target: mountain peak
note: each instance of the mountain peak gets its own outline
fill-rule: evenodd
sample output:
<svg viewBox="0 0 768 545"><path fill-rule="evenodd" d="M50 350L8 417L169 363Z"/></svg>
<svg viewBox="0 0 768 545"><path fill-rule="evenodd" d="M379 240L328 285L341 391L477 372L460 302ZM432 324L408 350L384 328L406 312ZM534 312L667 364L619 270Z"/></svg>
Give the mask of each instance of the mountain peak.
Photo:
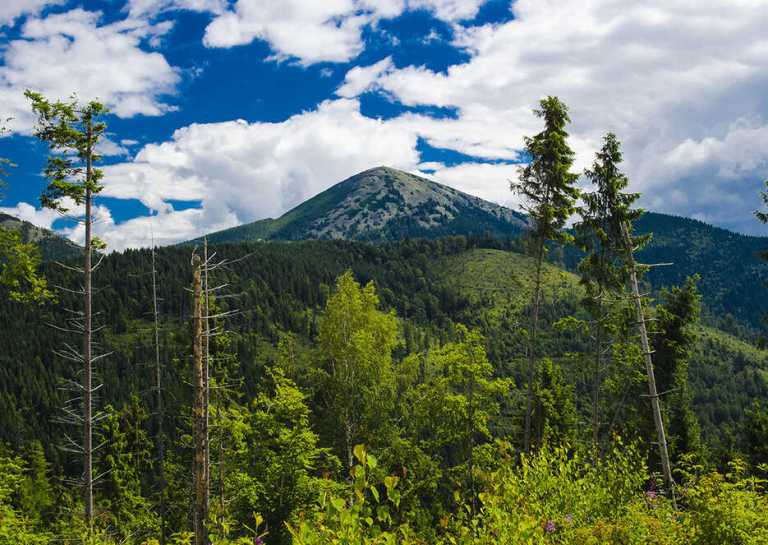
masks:
<svg viewBox="0 0 768 545"><path fill-rule="evenodd" d="M275 220L263 220L209 235L209 241L216 242L267 239L298 240L303 239L346 239L379 241L409 238L432 238L449 235L480 235L488 233L498 236L514 236L527 226L524 216L509 209L413 174L387 166L377 166L350 177L306 201Z"/></svg>

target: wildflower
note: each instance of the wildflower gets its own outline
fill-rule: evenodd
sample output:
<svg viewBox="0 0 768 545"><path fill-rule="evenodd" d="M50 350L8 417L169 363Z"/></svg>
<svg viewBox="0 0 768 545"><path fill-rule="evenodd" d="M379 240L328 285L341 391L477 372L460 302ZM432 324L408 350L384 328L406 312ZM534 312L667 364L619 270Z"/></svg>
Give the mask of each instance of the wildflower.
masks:
<svg viewBox="0 0 768 545"><path fill-rule="evenodd" d="M264 545L264 542L260 536L256 536L254 539L254 545Z"/></svg>
<svg viewBox="0 0 768 545"><path fill-rule="evenodd" d="M574 519L572 514L568 514L565 516L565 520L568 524L572 524Z"/></svg>
<svg viewBox="0 0 768 545"><path fill-rule="evenodd" d="M546 533L552 533L556 530L556 526L554 522L550 520L545 524L544 529Z"/></svg>
<svg viewBox="0 0 768 545"><path fill-rule="evenodd" d="M654 490L647 490L645 494L647 498L648 499L652 501L656 499L657 497L657 492Z"/></svg>

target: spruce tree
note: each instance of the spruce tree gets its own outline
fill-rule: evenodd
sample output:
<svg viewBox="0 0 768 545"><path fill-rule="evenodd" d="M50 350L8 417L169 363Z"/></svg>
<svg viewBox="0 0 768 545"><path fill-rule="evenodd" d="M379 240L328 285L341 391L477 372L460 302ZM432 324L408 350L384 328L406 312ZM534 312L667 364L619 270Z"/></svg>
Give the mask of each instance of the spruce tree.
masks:
<svg viewBox="0 0 768 545"><path fill-rule="evenodd" d="M96 101L80 104L74 97L68 101L51 101L38 93L28 91L24 94L31 102L33 112L37 115L37 124L34 131L36 137L48 144L50 152L44 173L49 183L41 197L41 205L66 214L71 206L84 207L83 213L75 212L85 228L83 268L78 270L83 276L83 289L77 293L83 297L83 309L77 313L75 328L82 332L82 353L70 355L72 360L81 362L83 370L79 391L82 401L82 415L77 418L83 428L82 443L79 447L83 457L84 518L87 526L92 529L94 517L93 424L95 420L93 395L98 387L93 385L93 363L96 358L93 353L92 275L95 269L92 263L93 252L104 246L92 233L93 217L93 199L102 189L100 182L104 174L93 165L101 159L95 150L106 129L106 124L101 119L109 112L104 105Z"/></svg>
<svg viewBox="0 0 768 545"><path fill-rule="evenodd" d="M660 297L664 304L656 306L656 329L654 339L654 363L657 370L658 388L669 393L670 400L667 410L669 426L670 448L675 459L686 453L691 453L699 456L703 454L698 420L692 407L692 394L689 387L688 368L692 347L696 340L696 328L700 313L701 299L696 286L699 276L688 277L683 287L674 287L668 290L662 290Z"/></svg>
<svg viewBox="0 0 768 545"><path fill-rule="evenodd" d="M567 106L556 97L551 96L540 101L540 108L533 111L535 115L544 120L545 129L533 137L525 137L525 150L530 162L519 170L519 181L511 183L512 190L518 193L523 199L532 224L531 238L533 255L536 260L528 339L527 397L524 432L524 451L530 451L538 341L543 259L547 252L547 242L568 243L572 238L562 230L568 218L573 212L579 192L575 185L579 175L571 171L575 155L567 143L566 125L570 122Z"/></svg>
<svg viewBox="0 0 768 545"><path fill-rule="evenodd" d="M581 220L575 227L578 245L587 253L579 264L580 282L585 288L584 306L591 316L591 327L593 342L592 397L591 404L592 440L594 452L599 452L600 427L600 391L603 378L605 356L610 349L610 343L616 322L610 308L621 298L628 279L628 271L625 258L626 254L621 223L622 219L632 221L640 215L637 211L629 213L629 207L640 195L623 192L628 184L628 178L619 170L618 165L622 160L619 141L613 133L605 135L602 149L597 153L591 169L585 170L585 176L591 183L594 190L581 194L583 204L578 210Z"/></svg>

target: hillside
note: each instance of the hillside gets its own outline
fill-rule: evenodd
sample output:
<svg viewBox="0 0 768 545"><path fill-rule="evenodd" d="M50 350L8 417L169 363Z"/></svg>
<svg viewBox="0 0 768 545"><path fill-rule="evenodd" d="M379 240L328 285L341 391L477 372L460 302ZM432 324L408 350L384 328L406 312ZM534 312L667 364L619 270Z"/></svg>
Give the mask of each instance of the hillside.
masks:
<svg viewBox="0 0 768 545"><path fill-rule="evenodd" d="M760 328L763 316L768 315L768 297L754 295L765 290L768 283L768 263L760 258L760 252L768 251L768 238L742 235L692 219L648 212L637 222L636 230L641 233L653 233L652 242L638 254L639 260L645 263L674 263L670 266L653 268L647 277L655 289L682 284L686 277L697 273L701 275L699 286L709 310L720 326L733 329L729 315L752 328Z"/></svg>
<svg viewBox="0 0 768 545"><path fill-rule="evenodd" d="M375 241L400 240L411 238L436 238L448 235L490 235L501 238L518 237L527 227L525 215L466 194L426 179L391 168L378 167L353 176L303 203L277 219L267 219L211 234L207 237L211 243L275 240L337 239ZM701 274L699 287L705 301L707 322L744 337L753 337L764 327L760 318L768 313L768 297L753 297L753 290L768 283L768 264L759 258L759 252L768 249L768 238L741 235L691 219L649 212L636 223L637 233L653 233L652 242L637 255L643 263L673 263L672 266L653 268L646 277L653 291L680 284L690 275ZM569 248L564 252L552 252L551 260L573 271L581 255Z"/></svg>
<svg viewBox="0 0 768 545"><path fill-rule="evenodd" d="M725 432L738 423L754 399L768 399L768 353L713 327L699 326L696 332L697 341L690 361L689 376L693 389L693 402L707 441L712 445L725 440ZM436 264L442 281L467 297L473 308L480 308L486 319L479 319L477 324L486 324L486 331L493 331L505 326L504 315L510 311L518 317L529 302L533 287L532 283L533 259L519 254L492 249L472 249L464 253L440 258ZM583 294L576 275L550 265L545 267L543 295L545 303L554 304L561 308L576 308L578 300ZM552 347L548 353L564 355L573 339L550 339L546 340ZM573 380L577 380L578 370L572 369Z"/></svg>
<svg viewBox="0 0 768 545"><path fill-rule="evenodd" d="M295 334L302 344L310 344L317 334L317 316L328 297L335 278L349 268L361 282L375 281L384 307L395 310L404 322L405 343L409 350L423 345L423 336L439 339L450 338L451 324L462 323L478 328L487 336L489 357L498 373L520 379L525 349L519 334L530 295L531 258L492 247L471 247L462 237L430 241L405 241L377 245L345 241L273 242L220 245L217 253L233 260L248 257L225 272L230 292L240 294L235 300L224 300L225 308L238 308L238 317L229 324L236 333L234 344L247 393L254 393L263 378L263 367L275 357L275 345L286 331ZM0 340L0 439L14 443L33 437L55 437L51 422L62 401L56 385L60 377L74 376L75 368L52 354L68 337L44 325L62 319L60 308L28 309L6 301L0 304L0 325L6 333ZM96 280L99 291L94 303L108 327L103 337L104 350L117 350L103 369L105 401L121 405L134 393L148 391L152 371L140 363L151 360L151 325L146 321L151 309L150 256L146 250L110 254L104 261ZM717 330L704 329L691 369L696 405L707 435L719 437L738 423L753 399L768 399L766 353ZM157 255L164 327L161 336L161 353L168 358L188 354L189 282L189 247L159 248ZM548 331L554 320L577 311L580 289L574 275L549 264L545 271L545 307L542 319ZM584 340L567 333L549 333L541 339L547 354L564 362L568 352L584 349ZM169 395L183 400L189 393L180 367L170 371L178 385L169 386ZM59 267L48 267L46 273L54 284L69 286L76 280ZM64 293L59 307L75 306ZM577 381L578 368L571 365L568 372Z"/></svg>
<svg viewBox="0 0 768 545"><path fill-rule="evenodd" d="M296 207L277 219L266 219L208 235L209 241L215 243L242 241L265 240L339 239L379 241L412 238L435 238L448 235L490 234L497 237L516 236L526 225L524 216L511 210L412 174L386 167L377 167L348 178Z"/></svg>
<svg viewBox="0 0 768 545"><path fill-rule="evenodd" d="M0 213L0 227L8 229L17 230L21 232L23 242L35 242L39 247L44 261L57 260L77 256L81 254L81 249L78 245L59 235L49 230L37 227L30 223L6 214Z"/></svg>

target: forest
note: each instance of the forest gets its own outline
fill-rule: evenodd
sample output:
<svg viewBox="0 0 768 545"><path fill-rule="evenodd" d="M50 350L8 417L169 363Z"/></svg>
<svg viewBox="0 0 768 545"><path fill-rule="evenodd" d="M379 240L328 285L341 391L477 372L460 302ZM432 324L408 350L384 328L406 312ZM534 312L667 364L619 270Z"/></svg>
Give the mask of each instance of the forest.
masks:
<svg viewBox="0 0 768 545"><path fill-rule="evenodd" d="M0 229L0 320L0 544L273 545L643 544L748 545L768 544L768 370L760 306L768 286L743 284L746 275L685 275L661 266L662 250L650 250L649 216L635 205L640 195L628 192L619 138L608 132L589 169L574 171L575 154L568 143L569 108L556 97L545 97L534 112L542 131L524 140L527 158L511 188L525 200L530 228L514 239L476 233L375 243L339 240L208 242L114 252L93 233L93 205L103 187L97 145L106 133L106 108L98 102L54 101L29 91L27 96L37 120L35 134L49 149L41 204L83 222L85 237L82 255L44 259L37 246L12 229ZM692 261L696 267L727 265L727 245L718 245L721 254ZM768 189L755 199L756 218L768 224ZM2 177L12 183L12 157L2 161ZM743 302L733 314L724 311L735 298Z"/></svg>

